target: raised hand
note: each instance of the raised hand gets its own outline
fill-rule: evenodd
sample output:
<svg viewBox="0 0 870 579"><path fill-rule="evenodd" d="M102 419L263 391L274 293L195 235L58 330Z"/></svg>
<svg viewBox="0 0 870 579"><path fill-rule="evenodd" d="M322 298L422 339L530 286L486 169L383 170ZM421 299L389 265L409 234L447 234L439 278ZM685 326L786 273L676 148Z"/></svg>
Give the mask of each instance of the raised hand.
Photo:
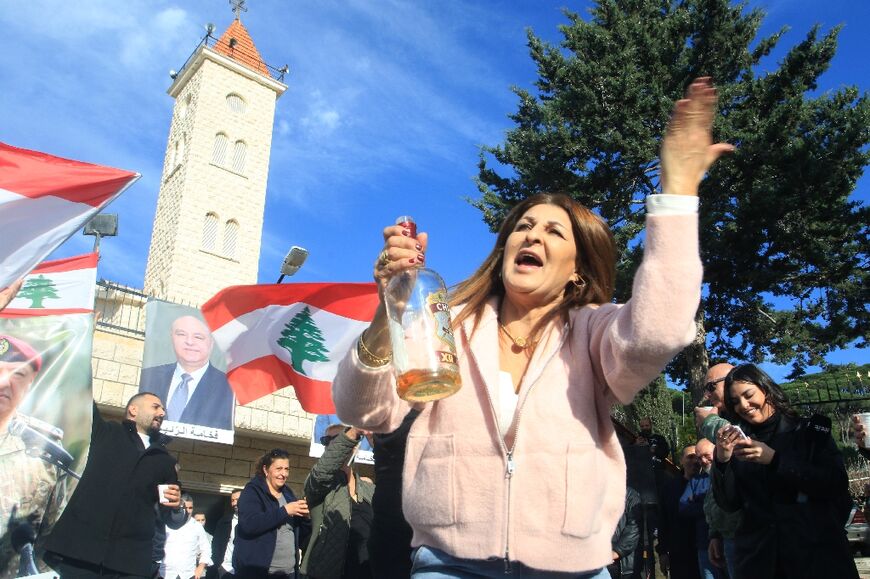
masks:
<svg viewBox="0 0 870 579"><path fill-rule="evenodd" d="M730 461L736 445L739 441L743 439L742 433L732 426L726 426L719 429L717 434L716 449L716 459L720 462L726 462Z"/></svg>
<svg viewBox="0 0 870 579"><path fill-rule="evenodd" d="M712 127L717 101L717 93L709 77L702 77L693 81L686 91L685 98L676 102L662 145L660 156L662 193L697 196L699 184L710 167L722 154L733 151L734 147L728 143L712 143Z"/></svg>

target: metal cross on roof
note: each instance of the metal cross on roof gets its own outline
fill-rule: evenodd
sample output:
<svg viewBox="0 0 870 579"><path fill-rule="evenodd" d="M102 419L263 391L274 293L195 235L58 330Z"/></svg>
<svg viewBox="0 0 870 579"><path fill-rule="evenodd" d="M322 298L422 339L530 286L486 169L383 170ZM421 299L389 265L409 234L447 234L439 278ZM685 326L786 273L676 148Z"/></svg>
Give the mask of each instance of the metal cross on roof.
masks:
<svg viewBox="0 0 870 579"><path fill-rule="evenodd" d="M239 20L242 12L247 12L246 0L228 0L231 6L237 20Z"/></svg>

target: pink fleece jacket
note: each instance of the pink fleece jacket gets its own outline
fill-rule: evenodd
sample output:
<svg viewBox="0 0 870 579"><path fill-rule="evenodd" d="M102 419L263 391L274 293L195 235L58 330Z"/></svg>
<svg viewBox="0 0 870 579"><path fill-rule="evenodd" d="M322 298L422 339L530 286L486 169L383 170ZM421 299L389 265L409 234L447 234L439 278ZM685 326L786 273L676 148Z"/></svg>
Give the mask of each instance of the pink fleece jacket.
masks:
<svg viewBox="0 0 870 579"><path fill-rule="evenodd" d="M634 279L632 298L624 305L588 306L571 311L568 323L554 323L546 329L524 376L512 432L503 440L486 385L496 386L499 379L497 300L490 301L473 336L469 319L457 332L462 389L453 396L424 406L409 434L403 476L403 512L414 532L412 544L432 546L458 557L476 559L503 558L543 570L578 572L601 568L611 562L611 537L624 507L625 461L609 416L613 402L629 403L695 335L694 316L699 302L702 271L697 244L697 215L648 215L644 260ZM397 397L391 365L375 369L360 363L355 347L341 363L332 388L337 413L344 422L379 432L390 432L400 424L410 405Z"/></svg>

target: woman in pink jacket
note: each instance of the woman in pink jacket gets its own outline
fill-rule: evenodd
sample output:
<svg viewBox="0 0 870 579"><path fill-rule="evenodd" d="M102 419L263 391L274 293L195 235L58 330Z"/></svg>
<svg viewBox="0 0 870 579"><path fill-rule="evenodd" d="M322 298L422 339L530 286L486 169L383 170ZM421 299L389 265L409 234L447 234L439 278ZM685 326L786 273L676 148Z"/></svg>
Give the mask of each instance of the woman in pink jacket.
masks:
<svg viewBox="0 0 870 579"><path fill-rule="evenodd" d="M518 204L503 222L493 251L474 275L456 288L452 298L462 389L455 395L424 406L408 437L403 477L403 512L413 531L413 574L414 578L469 577L608 577L605 567L612 561L610 541L625 501L625 462L608 413L613 402L629 403L695 335L694 315L699 302L702 273L697 240L697 188L707 169L731 145L713 144L710 133L717 95L707 79L698 79L676 105L661 151L663 192L648 199L644 260L635 276L631 300L623 306L611 303L615 279L616 250L610 229L597 215L563 195L537 195ZM382 302L373 321L341 365L332 387L335 404L342 421L377 432L390 432L400 425L410 406L396 395L386 312ZM422 262L427 240L425 233L414 239L399 225L384 229L385 247L375 266L374 276L382 289L394 274Z"/></svg>

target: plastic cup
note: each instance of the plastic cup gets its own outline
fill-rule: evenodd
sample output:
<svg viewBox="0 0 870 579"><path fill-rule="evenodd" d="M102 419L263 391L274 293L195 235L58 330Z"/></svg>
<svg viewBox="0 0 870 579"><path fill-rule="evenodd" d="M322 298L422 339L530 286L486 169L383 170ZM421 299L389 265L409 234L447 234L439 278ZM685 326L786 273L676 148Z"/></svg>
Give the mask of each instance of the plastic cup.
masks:
<svg viewBox="0 0 870 579"><path fill-rule="evenodd" d="M165 495L166 490L169 488L170 484L159 484L158 487L158 495L160 504L165 504L169 502Z"/></svg>

